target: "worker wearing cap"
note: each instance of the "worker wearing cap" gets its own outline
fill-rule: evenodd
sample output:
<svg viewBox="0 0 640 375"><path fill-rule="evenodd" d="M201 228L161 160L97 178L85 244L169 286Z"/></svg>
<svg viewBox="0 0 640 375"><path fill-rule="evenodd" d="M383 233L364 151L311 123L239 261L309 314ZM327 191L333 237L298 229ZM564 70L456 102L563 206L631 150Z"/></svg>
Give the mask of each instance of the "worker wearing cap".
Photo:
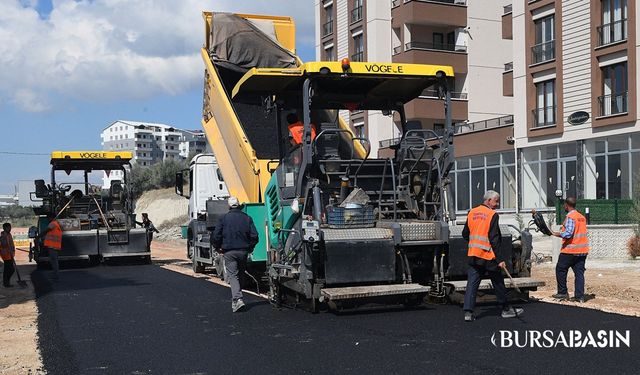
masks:
<svg viewBox="0 0 640 375"><path fill-rule="evenodd" d="M564 203L564 209L567 214L560 232L552 232L553 235L562 239L562 245L556 267L557 293L551 297L559 299L566 299L569 297L567 287L567 276L569 267L573 270L575 277L575 283L574 300L578 302L584 302L584 285L585 281L584 276L586 258L590 249L587 233L587 222L585 217L575 209L577 200L573 197L568 197Z"/></svg>
<svg viewBox="0 0 640 375"><path fill-rule="evenodd" d="M47 251L52 270L52 280L58 280L59 262L58 257L62 247L62 229L60 224L53 214L49 214L47 217L51 220L48 226L41 235L44 239L43 246Z"/></svg>
<svg viewBox="0 0 640 375"><path fill-rule="evenodd" d="M223 253L225 275L226 275L231 288L232 300L232 312L240 311L245 305L242 298L242 281L244 277L248 255L252 252L259 239L258 233L251 217L244 213L238 199L232 196L228 198L229 212L219 219L213 233L212 245L219 252Z"/></svg>
<svg viewBox="0 0 640 375"><path fill-rule="evenodd" d="M477 291L483 276L488 273L492 283L498 302L502 307L501 317L506 318L511 318L522 314L523 309L510 307L507 303L506 296L506 289L501 269L506 267L504 256L500 251L501 243L501 234L499 226L499 216L494 210L500 206L500 196L497 192L490 190L485 193L483 203L469 211L462 235L468 242L468 278L464 301L465 321L470 322L475 320L474 311Z"/></svg>
<svg viewBox="0 0 640 375"><path fill-rule="evenodd" d="M295 113L289 113L286 118L287 120L290 139L292 146L296 146L302 144L303 140L304 132L304 124L300 121ZM316 134L315 125L311 124L311 140L314 140L316 138Z"/></svg>
<svg viewBox="0 0 640 375"><path fill-rule="evenodd" d="M10 284L10 280L15 270L14 266L15 248L14 242L11 233L11 223L4 223L2 227L4 229L0 234L0 255L4 263L3 280L3 287L11 287L14 286Z"/></svg>

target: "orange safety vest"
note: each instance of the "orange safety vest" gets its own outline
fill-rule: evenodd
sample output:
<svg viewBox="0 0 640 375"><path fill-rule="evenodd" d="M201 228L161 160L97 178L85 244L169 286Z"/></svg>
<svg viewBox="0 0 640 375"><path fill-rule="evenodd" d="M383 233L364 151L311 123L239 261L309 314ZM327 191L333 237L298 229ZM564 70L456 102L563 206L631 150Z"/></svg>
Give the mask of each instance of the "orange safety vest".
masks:
<svg viewBox="0 0 640 375"><path fill-rule="evenodd" d="M576 210L573 210L567 214L565 221L570 218L574 221L575 224L572 238L563 239L562 244L561 253L574 254L587 254L590 249L587 234L587 229L586 218ZM565 229L565 225L563 222L562 229L563 233Z"/></svg>
<svg viewBox="0 0 640 375"><path fill-rule="evenodd" d="M479 205L469 211L467 218L467 223L469 230L468 256L476 257L487 260L495 259L495 255L492 248L489 238L489 233L491 221L496 212L484 205Z"/></svg>
<svg viewBox="0 0 640 375"><path fill-rule="evenodd" d="M0 235L0 255L3 261L9 261L13 259L15 252L15 248L11 233L2 232Z"/></svg>
<svg viewBox="0 0 640 375"><path fill-rule="evenodd" d="M54 219L55 220L51 221L48 227L48 231L45 236L44 241L44 246L56 250L61 250L62 244L62 230L58 221Z"/></svg>
<svg viewBox="0 0 640 375"><path fill-rule="evenodd" d="M296 144L302 144L304 131L304 127L303 122L299 121L290 125L289 124L288 129L292 136ZM311 140L314 140L316 138L316 134L315 127L312 123L311 128Z"/></svg>

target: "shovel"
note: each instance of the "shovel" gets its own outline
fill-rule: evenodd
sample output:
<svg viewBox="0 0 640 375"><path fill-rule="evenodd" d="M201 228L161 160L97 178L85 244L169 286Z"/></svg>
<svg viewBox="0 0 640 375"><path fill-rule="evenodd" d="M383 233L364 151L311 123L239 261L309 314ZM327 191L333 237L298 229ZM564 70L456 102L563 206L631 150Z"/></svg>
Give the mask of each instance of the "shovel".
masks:
<svg viewBox="0 0 640 375"><path fill-rule="evenodd" d="M506 274L510 280L512 284L516 290L517 292L522 294L522 292L518 286L516 284L510 273L505 266L503 269Z"/></svg>
<svg viewBox="0 0 640 375"><path fill-rule="evenodd" d="M12 256L12 261L15 269L18 280L17 282L20 287L22 288L26 288L27 286L27 285L26 281L22 280L16 263L14 258Z"/></svg>

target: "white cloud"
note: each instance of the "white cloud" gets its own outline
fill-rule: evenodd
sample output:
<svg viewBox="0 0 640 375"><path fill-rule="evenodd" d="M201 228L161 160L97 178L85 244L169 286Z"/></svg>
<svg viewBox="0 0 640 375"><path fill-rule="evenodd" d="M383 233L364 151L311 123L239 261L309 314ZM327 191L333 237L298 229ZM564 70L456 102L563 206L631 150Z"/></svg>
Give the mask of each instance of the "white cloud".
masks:
<svg viewBox="0 0 640 375"><path fill-rule="evenodd" d="M33 7L37 0L1 0L0 8L0 101L11 103L23 111L36 112L56 108L68 98L98 101L150 97L158 93L177 94L201 85L203 68L199 53L203 40L203 22L201 16L203 10L290 15L295 18L299 43L313 44L313 0L294 1L280 0L273 1L195 0L93 0L54 0L52 12L45 19L41 18Z"/></svg>

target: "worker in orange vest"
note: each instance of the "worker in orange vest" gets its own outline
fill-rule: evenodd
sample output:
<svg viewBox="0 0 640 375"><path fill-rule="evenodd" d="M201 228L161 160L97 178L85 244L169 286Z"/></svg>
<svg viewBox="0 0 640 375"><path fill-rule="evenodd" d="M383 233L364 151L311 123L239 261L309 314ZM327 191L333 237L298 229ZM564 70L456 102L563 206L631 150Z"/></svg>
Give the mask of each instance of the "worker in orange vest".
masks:
<svg viewBox="0 0 640 375"><path fill-rule="evenodd" d="M302 144L303 140L304 130L304 126L303 122L299 121L298 116L294 113L289 113L286 118L287 119L290 141L292 146L297 146ZM315 125L311 123L311 138L312 142L316 137Z"/></svg>
<svg viewBox="0 0 640 375"><path fill-rule="evenodd" d="M587 234L587 222L585 217L575 209L577 200L573 197L568 197L564 203L564 209L567 214L560 232L553 232L553 235L562 239L562 245L558 260L556 267L557 293L551 297L563 300L569 298L567 287L567 276L569 267L573 270L575 278L575 283L574 300L577 302L584 302L585 298L584 293L584 285L585 281L584 276L586 258L590 249Z"/></svg>
<svg viewBox="0 0 640 375"><path fill-rule="evenodd" d="M500 196L497 192L490 190L485 193L483 203L469 211L462 235L468 242L468 278L464 301L465 321L470 322L475 320L474 310L476 301L476 294L483 276L488 273L492 283L498 302L502 307L501 317L510 318L523 314L523 309L510 307L507 303L506 296L506 289L501 271L501 267L506 269L505 254L500 253L501 239L501 234L499 226L499 216L494 210L500 206Z"/></svg>
<svg viewBox="0 0 640 375"><path fill-rule="evenodd" d="M13 239L11 233L11 223L4 223L2 227L4 229L0 234L0 255L4 263L3 280L3 287L10 287L14 286L10 284L10 280L12 276L15 271L14 263L15 251L15 247Z"/></svg>
<svg viewBox="0 0 640 375"><path fill-rule="evenodd" d="M44 237L44 247L47 251L52 270L52 280L58 280L59 262L58 257L62 247L62 229L58 221L53 214L49 214L48 217L50 221L49 225L42 234Z"/></svg>

